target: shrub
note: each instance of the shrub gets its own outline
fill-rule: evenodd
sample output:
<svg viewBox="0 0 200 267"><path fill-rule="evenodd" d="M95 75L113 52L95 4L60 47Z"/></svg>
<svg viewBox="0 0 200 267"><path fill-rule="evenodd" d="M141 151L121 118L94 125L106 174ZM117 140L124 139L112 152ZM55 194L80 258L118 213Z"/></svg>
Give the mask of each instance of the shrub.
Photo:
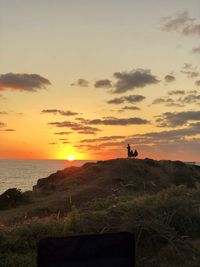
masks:
<svg viewBox="0 0 200 267"><path fill-rule="evenodd" d="M30 203L30 198L28 194L23 194L19 189L15 188L12 188L7 190L2 194L0 196L0 209L5 209L12 208L16 207L21 204Z"/></svg>

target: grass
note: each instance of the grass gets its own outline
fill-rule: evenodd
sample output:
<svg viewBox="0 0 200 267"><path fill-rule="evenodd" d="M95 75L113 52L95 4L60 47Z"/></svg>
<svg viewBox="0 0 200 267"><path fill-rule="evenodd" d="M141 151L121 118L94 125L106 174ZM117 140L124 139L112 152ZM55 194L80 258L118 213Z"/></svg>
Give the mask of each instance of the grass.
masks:
<svg viewBox="0 0 200 267"><path fill-rule="evenodd" d="M40 239L48 237L98 233L99 234L120 231L127 231L135 233L136 243L137 267L199 267L200 259L200 175L198 169L187 166L181 162L155 161L148 159L141 161L133 160L122 160L100 162L96 165L87 164L82 169L70 170L59 172L59 176L51 176L51 182L56 178L56 191L50 192L47 184L43 193L38 194L30 193L22 193L18 190L12 190L0 197L0 205L9 209L0 211L0 222L5 225L0 232L0 267L36 267L37 245ZM69 179L64 177L65 172L71 172Z"/></svg>
<svg viewBox="0 0 200 267"><path fill-rule="evenodd" d="M183 186L173 187L162 191L154 195L149 195L138 197L110 197L96 200L95 202L88 203L82 209L73 207L69 215L61 220L45 223L32 223L15 228L2 232L0 236L0 245L1 249L0 256L0 266L16 267L18 266L23 267L28 266L32 267L36 266L37 243L42 238L49 236L63 236L93 233L101 233L119 231L128 231L132 232L136 235L137 255L137 262L138 266L161 266L166 267L170 266L179 267L196 267L198 262L200 262L200 249L198 241L194 240L200 240L200 214L199 210L200 204L200 189L190 189Z"/></svg>

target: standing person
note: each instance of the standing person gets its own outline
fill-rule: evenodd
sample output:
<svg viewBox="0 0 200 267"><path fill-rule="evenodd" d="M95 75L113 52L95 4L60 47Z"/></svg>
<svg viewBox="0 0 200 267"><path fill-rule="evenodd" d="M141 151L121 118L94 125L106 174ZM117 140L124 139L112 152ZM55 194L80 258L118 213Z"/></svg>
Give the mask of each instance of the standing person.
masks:
<svg viewBox="0 0 200 267"><path fill-rule="evenodd" d="M131 157L131 148L129 144L127 146L128 153L128 157Z"/></svg>

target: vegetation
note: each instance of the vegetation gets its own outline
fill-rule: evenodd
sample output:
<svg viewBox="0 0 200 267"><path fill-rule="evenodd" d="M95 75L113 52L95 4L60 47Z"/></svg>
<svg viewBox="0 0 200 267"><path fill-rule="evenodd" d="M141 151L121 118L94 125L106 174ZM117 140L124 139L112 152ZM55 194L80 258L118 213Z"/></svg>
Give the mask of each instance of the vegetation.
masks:
<svg viewBox="0 0 200 267"><path fill-rule="evenodd" d="M26 192L27 193L22 193L19 189L13 188L11 188L7 190L2 194L0 196L0 210L4 209L13 208L14 208L22 204L30 203L31 201L30 194L32 193Z"/></svg>
<svg viewBox="0 0 200 267"><path fill-rule="evenodd" d="M73 202L71 206L67 208L68 212L62 214L58 213L54 216L45 213L44 217L35 221L33 217L26 221L21 225L15 225L5 226L0 232L0 267L36 267L37 244L39 240L48 236L63 236L93 233L105 233L119 231L125 231L134 232L136 240L137 267L195 267L199 266L200 260L200 189L196 169L192 179L189 171L184 173L176 169L167 188L166 183L162 183L156 180L161 186L155 190L150 187L143 187L143 182L149 182L148 178L141 177L142 182L140 187L139 180L134 178L136 187L129 186L124 187L125 183L129 185L133 183L133 179L127 173L123 181L120 177L112 177L112 185L116 190L112 193L93 198L89 201L77 202ZM146 159L148 166L158 168L158 162ZM14 190L15 194L11 195L18 199L18 193ZM89 188L82 186L87 193ZM185 166L178 162L181 168ZM78 194L83 193L77 190ZM41 216L42 209L39 210ZM49 209L51 209L49 201ZM66 201L66 205L70 204ZM123 183L121 187L118 186Z"/></svg>

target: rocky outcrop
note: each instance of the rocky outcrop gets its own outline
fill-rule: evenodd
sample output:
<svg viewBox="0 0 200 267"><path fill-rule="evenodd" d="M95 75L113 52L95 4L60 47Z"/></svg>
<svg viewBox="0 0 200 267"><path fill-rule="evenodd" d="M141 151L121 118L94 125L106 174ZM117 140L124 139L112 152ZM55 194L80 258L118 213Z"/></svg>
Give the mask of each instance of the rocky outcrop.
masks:
<svg viewBox="0 0 200 267"><path fill-rule="evenodd" d="M71 189L79 186L83 187L87 185L91 190L98 185L102 187L102 189L111 192L125 189L134 191L139 193L144 192L155 192L173 185L185 185L188 187L195 187L200 181L200 167L192 165L188 165L179 161L172 161L164 160L158 161L150 159L113 159L115 160L100 161L93 163L87 163L80 167L70 167L52 174L46 178L39 179L37 183L33 188L33 192L41 192L62 191Z"/></svg>

